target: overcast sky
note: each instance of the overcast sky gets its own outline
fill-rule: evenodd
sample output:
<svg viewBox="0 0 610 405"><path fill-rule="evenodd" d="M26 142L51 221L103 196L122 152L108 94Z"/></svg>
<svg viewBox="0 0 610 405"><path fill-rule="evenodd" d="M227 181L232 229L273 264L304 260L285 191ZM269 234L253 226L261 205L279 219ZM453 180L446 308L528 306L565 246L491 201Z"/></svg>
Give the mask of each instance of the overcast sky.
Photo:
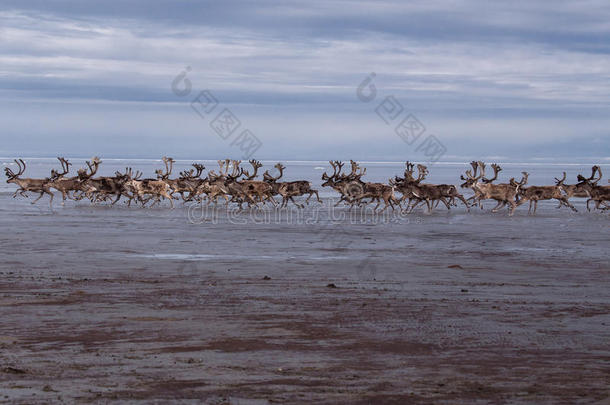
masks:
<svg viewBox="0 0 610 405"><path fill-rule="evenodd" d="M0 156L66 156L155 157L166 154L184 158L240 157L244 153L236 139L247 129L262 142L254 157L261 159L304 159L417 160L425 153L417 147L432 134L446 149L442 159L450 161L489 157L509 160L550 158L610 162L610 1L513 1L509 2L459 1L208 1L142 0L100 1L4 0L0 1L0 117L2 124ZM397 125L411 113L426 128L424 133L409 145L394 132ZM225 140L211 128L210 122L227 107L241 123ZM197 115L190 103L205 89L219 102L211 112ZM358 86L373 71L376 97L366 103L357 97ZM402 106L384 104L379 111L386 111L387 124L375 111L389 95ZM173 92L172 81L184 71L191 85L190 93L180 77Z"/></svg>

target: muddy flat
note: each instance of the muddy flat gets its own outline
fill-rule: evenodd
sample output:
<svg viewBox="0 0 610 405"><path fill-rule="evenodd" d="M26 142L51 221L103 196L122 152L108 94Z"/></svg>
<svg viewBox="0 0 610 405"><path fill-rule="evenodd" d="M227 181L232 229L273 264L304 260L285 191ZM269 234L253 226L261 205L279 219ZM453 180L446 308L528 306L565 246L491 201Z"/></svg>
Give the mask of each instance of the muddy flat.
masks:
<svg viewBox="0 0 610 405"><path fill-rule="evenodd" d="M228 212L223 208L197 213L179 204L173 211L165 207L144 209L70 202L50 211L46 202L31 206L28 201L0 194L1 245L0 276L0 401L8 403L112 402L148 403L155 402L256 404L279 403L608 403L610 382L610 268L607 257L610 236L607 214L578 212L546 206L534 217L520 209L514 217L477 210L438 210L427 216L419 212L383 221L366 212L357 220L308 205L304 210Z"/></svg>

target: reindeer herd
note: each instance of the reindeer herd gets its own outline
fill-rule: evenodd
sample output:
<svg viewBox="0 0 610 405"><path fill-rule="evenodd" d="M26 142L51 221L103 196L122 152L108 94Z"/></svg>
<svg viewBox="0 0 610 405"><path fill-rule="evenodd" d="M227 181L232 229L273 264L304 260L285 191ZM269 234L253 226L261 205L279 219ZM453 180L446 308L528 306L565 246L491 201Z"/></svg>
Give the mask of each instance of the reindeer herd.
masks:
<svg viewBox="0 0 610 405"><path fill-rule="evenodd" d="M194 163L191 169L180 172L178 178L170 178L175 161L168 157L163 157L164 168L155 171L156 178L142 178L143 173L128 167L122 172L116 171L114 176L95 177L102 162L96 157L86 163L86 167L77 170L76 176L68 176L72 164L64 158L59 157L61 170L52 169L49 177L41 179L22 178L27 166L22 159L15 160L18 170L16 174L9 166L5 167L7 182L15 184L18 188L12 196L27 196L26 192L39 193L35 203L47 193L50 197L51 207L54 196L52 189L61 192L64 204L66 199L79 200L88 199L93 203L110 201L113 206L124 196L129 207L133 203L145 206L152 200L151 206L167 199L173 209L175 199L181 198L184 202L218 204L221 197L225 204L236 203L242 210L245 203L249 207L258 207L268 203L276 207L286 207L289 201L299 208L304 208L304 203L295 201L295 197L307 196L305 204L315 195L318 202L322 202L318 194L309 181L279 181L283 176L285 167L281 163L275 164L278 174L274 176L268 170L263 173L262 180L256 180L262 164L255 160L250 160L251 171L241 167L242 161L226 159L218 161L218 173L211 170L203 177L204 165ZM367 171L354 161L350 161L350 171L343 172L344 163L340 161L329 161L334 173L322 175L323 187L331 187L341 195L335 206L346 204L351 208L375 203L374 212L383 203L382 211L398 208L407 213L425 204L429 213L441 203L448 209L460 202L469 211L474 205L483 208L484 200L493 200L498 204L490 211L495 212L508 205L509 215L513 215L516 208L529 201L529 213L536 213L538 200L558 200L558 207L565 206L577 211L568 199L575 197L587 198L586 206L590 211L590 203L594 202L594 209L609 210L610 186L598 185L603 175L600 166L593 166L590 177L577 175L578 184L565 185L566 173L552 186L527 186L528 172L522 172L523 176L518 182L512 177L508 183L495 183L502 167L492 163L493 177L487 178L485 162L471 161L471 167L461 176L463 189L471 189L474 194L467 200L454 185L423 183L429 172L426 166L407 162L404 173L389 180L388 184L362 181ZM281 204L275 200L276 195L282 198Z"/></svg>

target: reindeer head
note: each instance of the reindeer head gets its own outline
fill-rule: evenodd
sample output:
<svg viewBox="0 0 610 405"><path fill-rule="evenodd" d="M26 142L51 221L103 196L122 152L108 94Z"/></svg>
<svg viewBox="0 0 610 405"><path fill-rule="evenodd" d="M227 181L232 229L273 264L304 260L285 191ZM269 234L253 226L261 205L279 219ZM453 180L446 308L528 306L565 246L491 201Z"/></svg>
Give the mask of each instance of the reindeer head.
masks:
<svg viewBox="0 0 610 405"><path fill-rule="evenodd" d="M50 179L53 180L57 180L61 178L69 172L69 167L71 164L66 159L62 157L58 157L57 159L59 160L62 167L62 171L57 171L53 169L51 171L51 175Z"/></svg>
<svg viewBox="0 0 610 405"><path fill-rule="evenodd" d="M333 173L330 177L325 171L322 176L322 180L326 180L322 185L323 187L332 186L341 181L342 181L342 177L338 177L341 175L341 171L344 165L341 161L328 161L333 169Z"/></svg>
<svg viewBox="0 0 610 405"><path fill-rule="evenodd" d="M263 175L263 180L269 183L275 182L280 179L283 175L283 171L286 167L280 163L278 163L274 166L277 170L278 168L279 174L275 177L273 177L267 170Z"/></svg>
<svg viewBox="0 0 610 405"><path fill-rule="evenodd" d="M590 188L595 187L600 180L601 180L602 176L601 168L596 165L592 167L592 173L590 177L586 178L580 174L576 177L579 182L577 185L579 187L583 187ZM600 174L599 175L596 179L595 177L596 173Z"/></svg>
<svg viewBox="0 0 610 405"><path fill-rule="evenodd" d="M477 176L477 171L482 167L484 168L484 164L481 162L473 161L470 163L472 170L468 169L465 173L466 177L465 178L463 174L459 177L465 182L460 185L460 187L465 188L469 188L474 186L484 174L484 169Z"/></svg>
<svg viewBox="0 0 610 405"><path fill-rule="evenodd" d="M256 178L257 174L259 168L263 166L260 161L258 161L253 159L249 161L249 162L253 168L253 173L251 174L247 171L243 169L242 168L242 172L246 178L246 180L251 180L255 178Z"/></svg>
<svg viewBox="0 0 610 405"><path fill-rule="evenodd" d="M97 157L93 157L91 161L86 161L89 170L89 174L86 169L79 169L78 172L78 176L80 180L87 180L96 174L100 164L103 162L96 156Z"/></svg>

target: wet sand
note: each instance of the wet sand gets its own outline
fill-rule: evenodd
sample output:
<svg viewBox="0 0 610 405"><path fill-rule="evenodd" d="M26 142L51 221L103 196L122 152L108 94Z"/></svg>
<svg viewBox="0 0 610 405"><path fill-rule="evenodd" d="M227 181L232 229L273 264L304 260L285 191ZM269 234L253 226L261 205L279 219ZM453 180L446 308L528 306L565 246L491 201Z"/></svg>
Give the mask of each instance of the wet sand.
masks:
<svg viewBox="0 0 610 405"><path fill-rule="evenodd" d="M512 219L501 213L440 209L431 215L417 213L385 223L332 221L325 212L311 221L255 220L245 212L239 221L220 209L213 220L193 224L187 220L187 209L107 207L71 202L50 212L45 201L33 206L0 193L1 244L0 269L0 403L100 402L250 404L285 403L608 403L610 396L610 272L607 256L610 236L608 214L580 212L553 209L555 204L539 207L537 217L527 216L523 206Z"/></svg>

